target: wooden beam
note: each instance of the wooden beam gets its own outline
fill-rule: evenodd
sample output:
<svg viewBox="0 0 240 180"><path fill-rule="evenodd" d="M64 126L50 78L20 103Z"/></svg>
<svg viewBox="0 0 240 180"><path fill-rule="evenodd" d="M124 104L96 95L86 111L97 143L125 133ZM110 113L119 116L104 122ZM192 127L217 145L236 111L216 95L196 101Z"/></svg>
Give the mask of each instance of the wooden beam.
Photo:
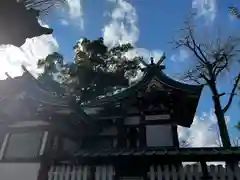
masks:
<svg viewBox="0 0 240 180"><path fill-rule="evenodd" d="M148 121L149 120L163 120L170 119L170 114L157 114L153 115L146 115L145 119Z"/></svg>
<svg viewBox="0 0 240 180"><path fill-rule="evenodd" d="M202 179L207 179L205 180L210 179L209 173L207 167L206 161L200 161L202 172Z"/></svg>
<svg viewBox="0 0 240 180"><path fill-rule="evenodd" d="M144 124L145 120L146 122L145 117L145 115L142 111L140 122L140 128L139 126L140 133L139 131L140 135L140 147L146 147L146 126Z"/></svg>
<svg viewBox="0 0 240 180"><path fill-rule="evenodd" d="M177 129L177 125L176 124L172 124L171 127L172 127L173 141L174 147L178 149L179 147L179 142Z"/></svg>
<svg viewBox="0 0 240 180"><path fill-rule="evenodd" d="M48 173L50 169L51 164L51 160L43 159L42 159L40 163L40 168L38 172L37 180L48 180L49 176L48 178Z"/></svg>
<svg viewBox="0 0 240 180"><path fill-rule="evenodd" d="M160 120L146 120L143 122L141 122L141 124L146 125L162 125L171 124L172 123L171 119L164 119Z"/></svg>
<svg viewBox="0 0 240 180"><path fill-rule="evenodd" d="M123 119L118 121L117 122L117 128L118 132L117 135L118 143L117 147L119 148L123 148L125 145L124 138L125 134L123 124Z"/></svg>

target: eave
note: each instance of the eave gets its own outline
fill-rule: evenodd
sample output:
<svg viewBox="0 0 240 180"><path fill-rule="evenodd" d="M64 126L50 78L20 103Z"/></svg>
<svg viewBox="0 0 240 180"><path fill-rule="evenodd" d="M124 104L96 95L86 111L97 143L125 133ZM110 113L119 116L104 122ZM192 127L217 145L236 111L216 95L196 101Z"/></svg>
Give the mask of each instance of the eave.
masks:
<svg viewBox="0 0 240 180"><path fill-rule="evenodd" d="M146 164L162 163L185 162L195 162L206 161L210 162L229 161L240 161L240 148L236 147L228 149L226 149L219 147L212 148L208 148L184 148L176 149L156 148L152 149L148 148L136 149L116 149L94 150L90 150L88 149L80 151L73 156L71 155L57 155L53 158L60 163L78 163L82 164L87 163L88 165L92 163L93 164L97 164L108 163L112 164L120 162L137 162Z"/></svg>
<svg viewBox="0 0 240 180"><path fill-rule="evenodd" d="M0 17L1 15L0 21L1 25L0 32L0 44L8 45L9 44L19 47L22 46L27 38L31 38L39 36L44 35L52 34L53 30L49 28L43 27L38 23L39 11L34 9L27 9L25 4L26 0L18 2L16 1L18 0L2 0L0 3Z"/></svg>
<svg viewBox="0 0 240 180"><path fill-rule="evenodd" d="M193 94L200 97L201 92L203 87L202 85L191 85L179 82L169 77L158 67L154 64L153 65L149 65L140 81L139 81L131 87L127 88L121 92L115 94L111 96L106 96L100 99L94 100L88 103L83 104L82 106L85 107L92 107L103 106L101 105L112 103L130 96L138 90L140 89L144 89L145 90L147 86L151 81L155 77L163 84L167 86L172 89L177 89L186 92L190 94Z"/></svg>
<svg viewBox="0 0 240 180"><path fill-rule="evenodd" d="M141 80L134 85L118 93L111 96L107 96L101 99L95 100L89 103L82 105L82 108L92 108L110 106L114 107L114 104L119 103L125 99L130 99L128 98L136 97L136 92L139 91L145 93L148 87L153 80L159 83L164 86L162 91L169 93L173 101L173 105L174 113L172 119L174 119L176 124L186 127L190 127L193 121L194 117L200 97L203 86L195 85L190 85L179 82L171 78L164 74L160 68L154 64L153 65L149 65L146 69L144 74ZM186 111L187 108L189 112ZM186 112L184 113L181 112Z"/></svg>
<svg viewBox="0 0 240 180"><path fill-rule="evenodd" d="M11 103L17 102L20 95L23 102L28 108L33 109L34 117L37 114L46 120L52 122L49 118L54 117L61 117L61 116L65 118L64 122L68 124L75 124L75 127L78 127L84 124L87 126L91 125L91 119L81 108L78 104L69 97L65 97L52 93L55 92L51 87L46 87L43 82L36 79L24 68L24 73L22 76L1 81L0 92L0 103L3 105L10 104L7 106L11 107ZM9 112L10 117L13 112ZM58 123L58 121L54 121L54 123ZM23 108L22 106L18 108Z"/></svg>

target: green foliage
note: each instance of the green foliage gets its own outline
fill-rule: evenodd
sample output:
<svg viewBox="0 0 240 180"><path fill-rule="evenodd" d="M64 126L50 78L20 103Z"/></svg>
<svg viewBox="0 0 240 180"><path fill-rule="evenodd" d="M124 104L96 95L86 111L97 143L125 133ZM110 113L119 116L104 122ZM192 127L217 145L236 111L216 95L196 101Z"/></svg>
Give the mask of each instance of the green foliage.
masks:
<svg viewBox="0 0 240 180"><path fill-rule="evenodd" d="M63 65L63 56L60 54L56 52L53 52L55 53L49 55L44 59L42 59L38 61L38 65L39 67L43 67L44 69L44 73L51 76L56 73L60 71L59 70L56 65L58 64Z"/></svg>
<svg viewBox="0 0 240 180"><path fill-rule="evenodd" d="M236 18L240 18L240 14L237 8L235 7L229 7L229 11L231 15L235 16Z"/></svg>
<svg viewBox="0 0 240 180"><path fill-rule="evenodd" d="M98 96L105 95L114 91L118 87L128 87L129 78L136 76L137 72L139 68L139 57L135 57L130 59L123 55L134 47L130 44L125 44L116 46L112 48L105 47L103 37L96 40L90 40L85 38L80 41L73 47L75 54L73 61L64 65L63 57L57 53L50 54L47 58L43 60L39 60L38 66L44 67L44 74L53 75L57 73L57 72L61 72L61 79L62 83L66 86L68 90L82 101L85 102L94 99Z"/></svg>
<svg viewBox="0 0 240 180"><path fill-rule="evenodd" d="M235 126L239 131L240 129L240 120Z"/></svg>

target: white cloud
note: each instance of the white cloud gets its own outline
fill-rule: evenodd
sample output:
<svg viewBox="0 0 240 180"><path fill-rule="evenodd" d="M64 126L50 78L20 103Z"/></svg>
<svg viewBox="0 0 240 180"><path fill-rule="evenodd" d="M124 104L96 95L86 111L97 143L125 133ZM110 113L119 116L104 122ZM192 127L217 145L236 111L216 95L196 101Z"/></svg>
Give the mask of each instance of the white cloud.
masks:
<svg viewBox="0 0 240 180"><path fill-rule="evenodd" d="M154 59L155 64L162 56L163 55L163 51L159 50L154 50L150 51L144 48L136 48L134 49L129 51L124 54L124 56L125 56L129 59L133 59L135 57L139 56L143 57L144 60L148 63L149 63L148 61L152 56ZM134 83L140 79L141 76L142 78L143 72L139 70L137 73L136 77L135 77L131 79L130 80L130 84ZM144 67L144 66L141 62L140 65L143 69Z"/></svg>
<svg viewBox="0 0 240 180"><path fill-rule="evenodd" d="M69 24L69 22L67 20L63 19L61 19L60 22L60 24L64 26L68 26Z"/></svg>
<svg viewBox="0 0 240 180"><path fill-rule="evenodd" d="M154 62L157 63L158 60L162 57L163 53L163 51L159 50L151 50L151 51L144 48L136 48L132 50L131 50L125 54L127 58L131 58L130 59L134 57L139 56L143 57L143 59L148 60L149 60L151 56L152 57L154 58Z"/></svg>
<svg viewBox="0 0 240 180"><path fill-rule="evenodd" d="M135 44L137 41L139 37L139 30L137 26L138 17L136 11L135 7L134 7L129 3L124 0L112 1L112 0L108 2L115 3L116 3L116 7L113 10L111 14L111 19L109 23L103 29L103 35L106 46L107 45L112 47L113 46L120 43L130 43Z"/></svg>
<svg viewBox="0 0 240 180"><path fill-rule="evenodd" d="M189 147L218 147L221 145L219 135L217 120L213 111L209 112L211 113L205 113L200 117L196 116L191 127L191 128L178 127L178 132L180 142L181 141L186 141ZM230 119L229 117L226 117L228 123Z"/></svg>
<svg viewBox="0 0 240 180"><path fill-rule="evenodd" d="M82 11L81 0L67 0L69 8L69 13L71 18L77 18L82 16L83 15Z"/></svg>
<svg viewBox="0 0 240 180"><path fill-rule="evenodd" d="M83 9L82 7L82 0L66 0L66 5L68 6L62 5L56 7L58 13L57 14L58 17L60 15L61 18L60 23L61 24L65 26L68 25L73 25L77 26L82 29L84 29Z"/></svg>
<svg viewBox="0 0 240 180"><path fill-rule="evenodd" d="M109 46L109 47L113 47L114 45L126 43L130 43L134 46L136 46L136 44L139 38L140 32L138 26L137 27L138 21L138 16L135 8L131 3L124 0L107 0L112 3L115 3L116 6L110 14L111 19L109 23L103 28L103 35L105 44ZM163 52L164 51L158 50L148 50L144 48L138 48L136 47L135 49L127 53L126 54L127 57L132 58L136 56L141 56L146 60L148 61L153 56L156 62L162 56ZM105 15L108 14L105 11Z"/></svg>
<svg viewBox="0 0 240 180"><path fill-rule="evenodd" d="M110 2L115 2L116 4L117 0L106 0Z"/></svg>
<svg viewBox="0 0 240 180"><path fill-rule="evenodd" d="M12 77L19 76L22 74L22 70L21 65L25 65L28 70L35 76L41 72L42 70L37 68L37 61L42 58L46 57L49 54L58 50L58 44L55 38L51 35L43 35L38 37L27 39L25 43L19 48L12 45L4 45L0 46L1 67L0 74L0 79L2 79L6 78L5 73L6 72ZM46 27L48 26L46 25L41 22L39 23Z"/></svg>
<svg viewBox="0 0 240 180"><path fill-rule="evenodd" d="M177 54L173 54L170 58L171 61L178 62L182 62L189 58L189 54L186 50L180 49L178 53Z"/></svg>
<svg viewBox="0 0 240 180"><path fill-rule="evenodd" d="M214 20L216 16L217 10L216 0L193 0L192 3L192 8L196 10L196 13L197 17L203 17L208 21L212 21Z"/></svg>
<svg viewBox="0 0 240 180"><path fill-rule="evenodd" d="M77 23L79 23L80 26L83 30L84 26L83 13L81 0L67 0L69 7L69 11L70 19Z"/></svg>
<svg viewBox="0 0 240 180"><path fill-rule="evenodd" d="M212 110L208 113L203 113L201 117L196 116L194 119L192 126L190 128L186 128L179 126L178 127L178 131L179 141L185 141L187 145L186 147L219 147L223 145L220 141L220 136L216 117L213 110ZM220 165L225 166L225 162L207 162L208 165ZM196 163L197 162L183 162L184 165ZM228 124L230 120L230 117L226 116L226 123Z"/></svg>

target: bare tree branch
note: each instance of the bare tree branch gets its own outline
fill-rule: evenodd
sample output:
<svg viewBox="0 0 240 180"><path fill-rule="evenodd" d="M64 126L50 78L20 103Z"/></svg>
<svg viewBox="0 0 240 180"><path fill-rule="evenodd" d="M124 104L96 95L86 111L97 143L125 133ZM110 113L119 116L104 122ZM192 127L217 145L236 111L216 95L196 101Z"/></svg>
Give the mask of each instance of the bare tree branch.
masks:
<svg viewBox="0 0 240 180"><path fill-rule="evenodd" d="M224 108L223 109L224 114L226 111L227 113L227 111L229 108L232 102L235 95L235 92L238 86L238 84L240 81L240 73L239 73L235 80L235 83L234 84L231 92L230 95L228 102Z"/></svg>
<svg viewBox="0 0 240 180"><path fill-rule="evenodd" d="M63 5L65 4L66 6L67 2L66 0L19 0L23 2L24 2L24 3L27 8L31 8L35 9L40 10L40 12L48 13L48 10L54 6L59 4Z"/></svg>
<svg viewBox="0 0 240 180"><path fill-rule="evenodd" d="M217 65L218 63L220 64L221 62L220 63L217 61L216 61L215 65L216 64L215 66L214 64L213 73L214 73L216 77L225 69L227 68L229 63L228 64L229 60L228 58L224 53L223 57L224 55L223 60L224 58L224 64L222 65Z"/></svg>
<svg viewBox="0 0 240 180"><path fill-rule="evenodd" d="M201 82L196 78L194 77L191 71L187 71L189 72L186 72L183 78L185 80L189 80L194 82L200 85L203 83L199 83Z"/></svg>
<svg viewBox="0 0 240 180"><path fill-rule="evenodd" d="M198 84L207 85L211 90L213 96L212 100L214 105L215 112L218 122L223 147L227 148L231 146L231 145L226 125L224 113L228 110L232 103L237 87L240 82L240 72L238 75L231 92L228 102L224 108L222 108L220 97L226 94L225 92L221 93L218 92L218 77L224 72L222 71L228 70L232 67L233 63L237 62L238 60L236 56L239 55L239 50L237 49L240 45L239 38L235 37L229 36L222 41L220 36L216 38L216 42L206 40L206 42L200 43L199 42L195 34L192 27L187 22L187 28L180 30L184 31L184 35L178 39L173 39L172 43L173 42L176 46L176 48L183 47L190 51L193 56L195 61L192 68L191 68L185 72L184 77Z"/></svg>

